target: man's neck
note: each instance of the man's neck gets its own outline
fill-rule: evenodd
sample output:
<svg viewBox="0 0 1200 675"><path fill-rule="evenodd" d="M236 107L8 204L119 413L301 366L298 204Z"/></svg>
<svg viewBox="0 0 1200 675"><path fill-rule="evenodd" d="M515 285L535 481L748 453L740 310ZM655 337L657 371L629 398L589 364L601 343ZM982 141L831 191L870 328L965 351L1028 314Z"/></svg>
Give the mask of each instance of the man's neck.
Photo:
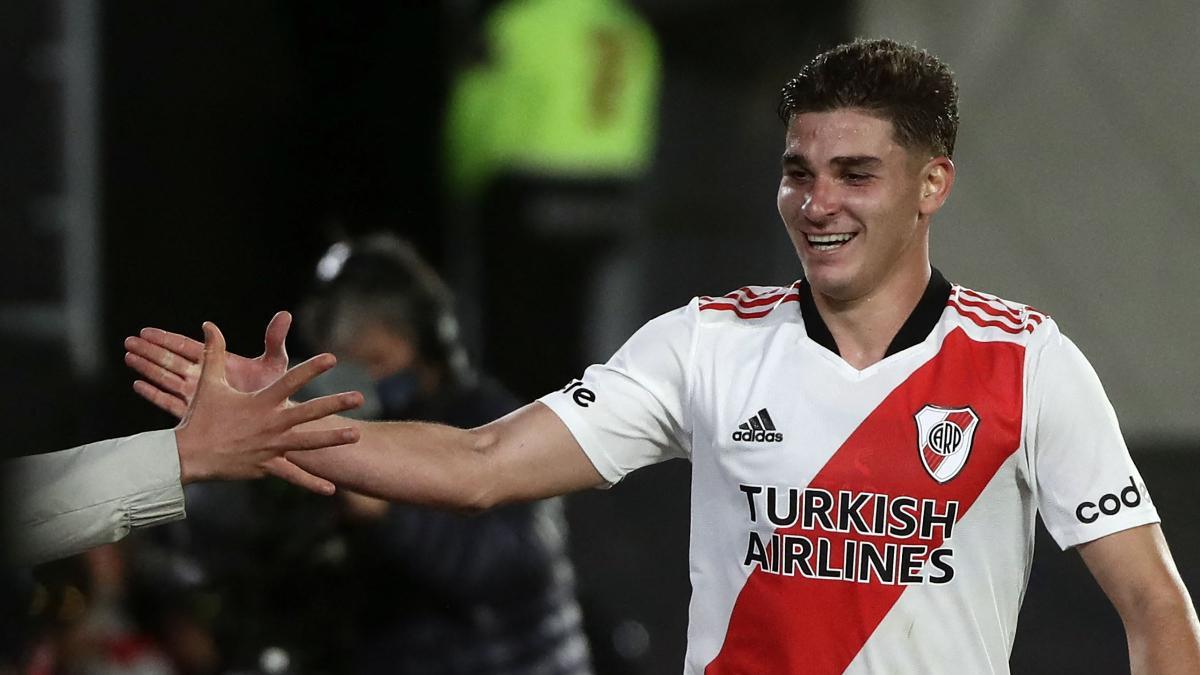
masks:
<svg viewBox="0 0 1200 675"><path fill-rule="evenodd" d="M814 291L813 300L835 343L842 358L856 369L862 370L882 360L896 336L921 299L929 283L931 271L929 265L892 277L864 296L850 300L838 300Z"/></svg>

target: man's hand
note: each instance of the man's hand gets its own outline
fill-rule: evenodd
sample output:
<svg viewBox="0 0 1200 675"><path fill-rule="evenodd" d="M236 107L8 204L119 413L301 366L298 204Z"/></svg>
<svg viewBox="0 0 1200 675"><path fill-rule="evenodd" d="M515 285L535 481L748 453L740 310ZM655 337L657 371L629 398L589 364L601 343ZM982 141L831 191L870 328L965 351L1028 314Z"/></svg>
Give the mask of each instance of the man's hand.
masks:
<svg viewBox="0 0 1200 675"><path fill-rule="evenodd" d="M146 379L135 381L133 385L134 391L161 409L177 417L183 417L196 392L199 381L204 344L182 335L155 328L143 328L137 337L127 337L124 344L126 348L125 363ZM290 313L282 311L275 314L266 328L263 354L252 359L229 353L226 359L226 379L232 388L241 392L256 392L274 382L287 370L288 360L285 343L292 320Z"/></svg>
<svg viewBox="0 0 1200 675"><path fill-rule="evenodd" d="M319 493L332 494L335 488L331 482L311 475L287 460L283 453L295 450L310 450L355 443L359 436L358 430L350 427L302 431L294 427L361 405L363 396L356 391L317 398L296 406L288 398L310 381L336 364L332 354L319 355L288 371L265 387L253 392L237 391L227 379L228 357L223 336L214 324L207 321L204 325L205 342L199 355L199 369L195 376L180 380L191 385L191 405L183 409L181 422L175 429L183 484L198 480L259 478L269 473Z"/></svg>

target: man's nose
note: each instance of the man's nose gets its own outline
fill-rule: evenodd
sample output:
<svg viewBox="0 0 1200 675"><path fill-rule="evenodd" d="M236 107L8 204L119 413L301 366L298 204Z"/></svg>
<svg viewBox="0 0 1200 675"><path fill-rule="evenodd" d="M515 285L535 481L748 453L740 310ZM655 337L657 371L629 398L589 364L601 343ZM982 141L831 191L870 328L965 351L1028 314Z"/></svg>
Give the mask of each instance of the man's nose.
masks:
<svg viewBox="0 0 1200 675"><path fill-rule="evenodd" d="M808 220L818 223L824 222L840 211L841 200L837 186L827 179L819 178L811 183L809 190L805 195L801 207L802 213Z"/></svg>

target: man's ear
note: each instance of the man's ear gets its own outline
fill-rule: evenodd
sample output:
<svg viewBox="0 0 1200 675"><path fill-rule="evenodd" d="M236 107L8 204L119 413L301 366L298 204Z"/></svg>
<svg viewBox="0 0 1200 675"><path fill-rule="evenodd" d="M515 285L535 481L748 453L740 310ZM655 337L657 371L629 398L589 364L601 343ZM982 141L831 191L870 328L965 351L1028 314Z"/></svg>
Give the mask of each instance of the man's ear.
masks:
<svg viewBox="0 0 1200 675"><path fill-rule="evenodd" d="M949 158L944 156L939 156L928 161L921 170L920 197L918 204L918 213L923 216L929 216L937 212L949 197L955 178L955 166Z"/></svg>

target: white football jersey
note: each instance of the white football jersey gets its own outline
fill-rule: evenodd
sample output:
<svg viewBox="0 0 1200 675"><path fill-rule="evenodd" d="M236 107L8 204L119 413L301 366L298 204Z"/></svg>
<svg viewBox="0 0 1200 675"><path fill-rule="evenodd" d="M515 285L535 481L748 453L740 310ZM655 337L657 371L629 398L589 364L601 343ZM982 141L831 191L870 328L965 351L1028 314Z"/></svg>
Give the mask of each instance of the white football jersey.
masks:
<svg viewBox="0 0 1200 675"><path fill-rule="evenodd" d="M645 325L605 364L589 367L581 379L540 399L563 420L603 477L612 484L634 469L674 457L688 457L693 464L690 547L691 598L686 674L851 673L1005 673L1032 557L1037 511L1063 549L1159 519L1124 443L1113 411L1090 364L1045 314L949 283L935 270L926 293L881 362L859 371L841 359L806 286L744 288L722 297L702 297Z"/></svg>

